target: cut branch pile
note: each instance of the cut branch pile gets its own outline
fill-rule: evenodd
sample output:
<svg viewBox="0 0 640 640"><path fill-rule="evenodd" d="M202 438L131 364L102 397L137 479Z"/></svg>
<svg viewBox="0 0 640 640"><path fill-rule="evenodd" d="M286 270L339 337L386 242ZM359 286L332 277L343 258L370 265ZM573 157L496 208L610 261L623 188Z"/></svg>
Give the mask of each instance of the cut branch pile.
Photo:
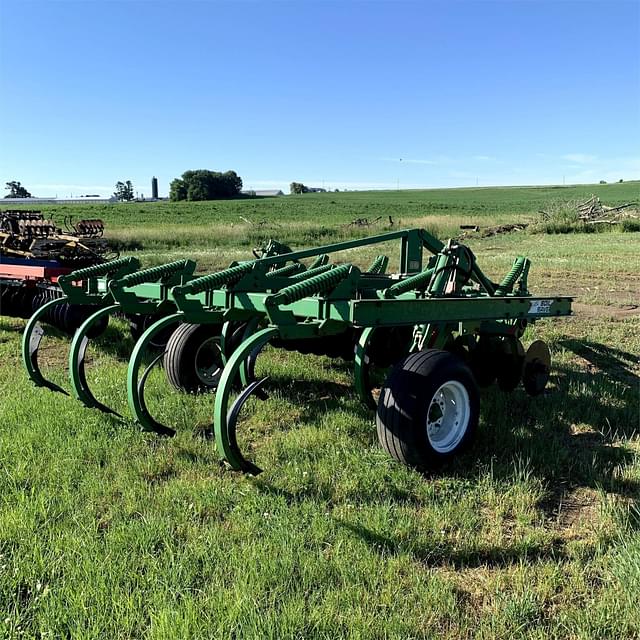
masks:
<svg viewBox="0 0 640 640"><path fill-rule="evenodd" d="M516 231L523 231L528 227L528 223L517 223L513 224L506 224L490 227L481 228L479 225L460 225L460 229L464 232L456 237L460 241L470 237L482 237L480 238L490 237L506 233L510 233ZM479 236L474 234L479 233Z"/></svg>
<svg viewBox="0 0 640 640"><path fill-rule="evenodd" d="M383 219L383 216L379 216L371 220L367 218L357 218L346 224L345 226L350 227L368 227L373 225L379 222ZM388 216L389 226L393 226L394 222L391 216Z"/></svg>
<svg viewBox="0 0 640 640"><path fill-rule="evenodd" d="M633 218L640 218L636 210L631 211L625 210L638 204L632 202L614 207L609 207L602 204L599 197L593 195L584 202L577 202L575 205L575 212L577 219L585 224L593 225L596 224L620 224L624 219ZM543 220L548 220L552 218L552 214L546 211L542 210L538 212L542 215Z"/></svg>

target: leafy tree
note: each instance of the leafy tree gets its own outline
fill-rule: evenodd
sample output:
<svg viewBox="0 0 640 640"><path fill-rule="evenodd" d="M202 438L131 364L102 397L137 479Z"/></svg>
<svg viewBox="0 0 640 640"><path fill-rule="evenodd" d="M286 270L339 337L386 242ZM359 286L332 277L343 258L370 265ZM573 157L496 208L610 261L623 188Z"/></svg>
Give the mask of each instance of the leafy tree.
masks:
<svg viewBox="0 0 640 640"><path fill-rule="evenodd" d="M237 175L235 171L226 171L221 175L222 185L222 191L225 193L225 197L232 197L238 195L242 189L243 183L241 178Z"/></svg>
<svg viewBox="0 0 640 640"><path fill-rule="evenodd" d="M170 183L170 201L179 201L187 199L187 187L186 183L183 179L177 178Z"/></svg>
<svg viewBox="0 0 640 640"><path fill-rule="evenodd" d="M9 190L9 194L6 195L5 198L27 198L32 197L31 193L24 187L23 187L19 181L11 181L6 183L6 187L5 188Z"/></svg>
<svg viewBox="0 0 640 640"><path fill-rule="evenodd" d="M207 170L190 170L184 172L181 178L174 179L170 185L170 200L175 201L183 200L198 201L236 197L242 189L242 180L235 171L218 172Z"/></svg>
<svg viewBox="0 0 640 640"><path fill-rule="evenodd" d="M290 185L290 192L293 194L299 194L306 193L309 191L308 187L301 183L296 182L292 182Z"/></svg>
<svg viewBox="0 0 640 640"><path fill-rule="evenodd" d="M134 188L130 180L128 180L125 182L118 181L115 186L116 188L114 195L119 201L124 201L128 202L134 200Z"/></svg>

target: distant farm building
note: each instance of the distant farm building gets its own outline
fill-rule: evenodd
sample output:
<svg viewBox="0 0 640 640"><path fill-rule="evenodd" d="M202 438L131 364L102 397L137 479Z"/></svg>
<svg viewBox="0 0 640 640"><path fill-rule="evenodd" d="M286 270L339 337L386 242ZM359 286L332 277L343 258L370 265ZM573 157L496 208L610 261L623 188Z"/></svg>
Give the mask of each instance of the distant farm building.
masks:
<svg viewBox="0 0 640 640"><path fill-rule="evenodd" d="M117 202L117 199L113 196L106 198L98 196L79 196L81 197L69 198L45 197L11 198L4 198L0 199L0 203L5 204L75 204L98 203L108 204Z"/></svg>
<svg viewBox="0 0 640 640"><path fill-rule="evenodd" d="M282 190L244 190L240 192L243 195L249 196L264 197L273 197L285 195Z"/></svg>

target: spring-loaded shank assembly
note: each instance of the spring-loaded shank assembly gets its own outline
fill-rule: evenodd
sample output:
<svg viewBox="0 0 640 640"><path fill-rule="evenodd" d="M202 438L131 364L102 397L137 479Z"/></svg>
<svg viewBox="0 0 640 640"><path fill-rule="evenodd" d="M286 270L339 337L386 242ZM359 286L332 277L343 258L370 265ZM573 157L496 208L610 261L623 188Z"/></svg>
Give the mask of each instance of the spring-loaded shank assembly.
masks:
<svg viewBox="0 0 640 640"><path fill-rule="evenodd" d="M89 407L110 411L90 390L83 368L88 341L112 314L138 318L139 328L129 362L127 380L129 406L135 420L145 429L171 435L173 428L152 416L145 401L145 385L152 367L163 359L167 380L178 390L191 393L214 392L212 429L219 453L233 469L256 473L260 469L241 452L236 435L240 412L249 396L264 397L265 379L255 380L254 360L265 345L353 360L355 389L367 406L378 409L378 430L383 446L399 459L415 466L427 466L430 460L451 455L468 439L476 417L476 386L495 381L506 391L522 382L528 393L541 393L549 374L548 350L542 343L526 354L520 341L527 325L539 319L570 315L572 298L557 296L535 297L528 290L529 259L518 256L508 274L498 283L483 274L470 248L451 240L445 244L421 229L409 229L297 251L274 241L254 258L211 274L194 276L195 264L189 259L141 270L135 259L125 259L79 270L60 279L65 302L93 310L74 335L70 351L70 382L74 395ZM333 254L361 247L374 247L394 241L400 241L398 270L388 274L389 257L379 254L365 271L352 263L335 264ZM39 321L46 318L46 312L36 313L28 323L23 340L24 361L32 381L52 389L37 366L37 348L43 333ZM375 368L391 370L377 400L372 375ZM395 419L404 388L408 394L402 420ZM422 388L410 391L416 379L425 380ZM428 398L421 404L415 401L424 392ZM401 422L411 413L411 422Z"/></svg>

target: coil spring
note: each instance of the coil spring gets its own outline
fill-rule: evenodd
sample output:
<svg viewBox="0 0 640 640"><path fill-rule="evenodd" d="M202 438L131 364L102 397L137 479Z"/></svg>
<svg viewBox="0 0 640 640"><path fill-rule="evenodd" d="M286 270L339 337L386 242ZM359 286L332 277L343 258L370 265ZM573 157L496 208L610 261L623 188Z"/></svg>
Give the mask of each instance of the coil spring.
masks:
<svg viewBox="0 0 640 640"><path fill-rule="evenodd" d="M219 272L200 277L177 289L183 294L196 294L208 290L214 289L226 284L227 285L232 284L236 282L253 268L254 262L242 263Z"/></svg>
<svg viewBox="0 0 640 640"><path fill-rule="evenodd" d="M295 263L282 267L282 268L271 271L266 274L266 278L280 277L292 275L300 272L306 270L304 265L301 263Z"/></svg>
<svg viewBox="0 0 640 640"><path fill-rule="evenodd" d="M414 289L426 288L428 285L434 273L434 269L432 268L421 272L399 282L386 289L384 293L385 298L393 298L401 294Z"/></svg>
<svg viewBox="0 0 640 640"><path fill-rule="evenodd" d="M335 265L326 264L321 266L290 276L289 280L293 283L296 283L329 271L335 268Z"/></svg>
<svg viewBox="0 0 640 640"><path fill-rule="evenodd" d="M60 280L66 282L81 280L92 277L107 275L116 271L122 267L133 265L137 266L139 263L137 259L132 257L124 257L109 262L80 269L60 277Z"/></svg>
<svg viewBox="0 0 640 640"><path fill-rule="evenodd" d="M323 266L327 264L329 260L329 258L328 254L324 254L317 256L313 262L309 265L308 269L311 270L321 266Z"/></svg>
<svg viewBox="0 0 640 640"><path fill-rule="evenodd" d="M180 260L162 265L145 269L129 274L118 280L116 284L121 287L132 286L146 282L154 282L172 274L184 270L187 264L188 260Z"/></svg>
<svg viewBox="0 0 640 640"><path fill-rule="evenodd" d="M269 297L269 303L274 305L285 304L290 304L305 297L328 290L333 288L348 276L353 266L349 264L345 264L311 277L286 287L277 293Z"/></svg>
<svg viewBox="0 0 640 640"><path fill-rule="evenodd" d="M367 270L366 272L372 274L384 274L388 265L389 259L386 255L378 255L374 260Z"/></svg>
<svg viewBox="0 0 640 640"><path fill-rule="evenodd" d="M496 289L495 294L499 296L511 292L514 285L524 270L526 262L528 262L527 258L520 256L515 259L515 261L511 269L501 282Z"/></svg>

